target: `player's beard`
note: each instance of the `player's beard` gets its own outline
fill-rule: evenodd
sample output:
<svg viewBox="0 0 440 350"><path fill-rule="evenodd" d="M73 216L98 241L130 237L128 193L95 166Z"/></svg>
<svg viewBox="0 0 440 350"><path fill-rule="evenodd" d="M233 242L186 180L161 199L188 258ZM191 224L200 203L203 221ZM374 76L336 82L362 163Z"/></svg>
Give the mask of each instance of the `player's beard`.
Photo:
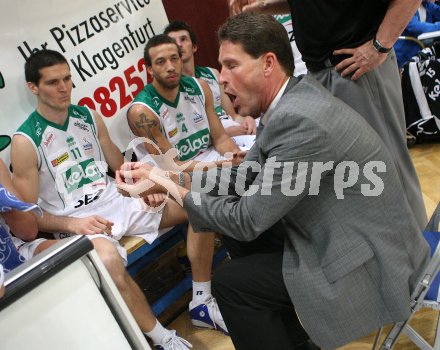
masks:
<svg viewBox="0 0 440 350"><path fill-rule="evenodd" d="M168 89L173 89L180 85L180 77L174 81L171 81L158 76L159 75L154 75L154 78L160 86L161 85L163 88Z"/></svg>

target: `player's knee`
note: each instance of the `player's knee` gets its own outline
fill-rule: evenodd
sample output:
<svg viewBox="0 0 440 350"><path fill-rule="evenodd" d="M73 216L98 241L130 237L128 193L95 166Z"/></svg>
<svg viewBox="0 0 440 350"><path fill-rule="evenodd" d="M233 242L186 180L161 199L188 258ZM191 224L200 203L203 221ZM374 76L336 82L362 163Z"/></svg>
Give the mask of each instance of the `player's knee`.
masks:
<svg viewBox="0 0 440 350"><path fill-rule="evenodd" d="M125 269L123 261L116 248L114 244L109 241L105 239L93 239L92 242L101 260L113 279L117 278L119 275L125 272Z"/></svg>

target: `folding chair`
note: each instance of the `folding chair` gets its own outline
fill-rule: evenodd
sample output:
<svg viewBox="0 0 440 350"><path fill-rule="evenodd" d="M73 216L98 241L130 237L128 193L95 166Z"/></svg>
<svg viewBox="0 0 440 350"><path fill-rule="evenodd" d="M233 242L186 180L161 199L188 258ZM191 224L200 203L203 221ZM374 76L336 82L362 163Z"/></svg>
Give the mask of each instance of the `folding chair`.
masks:
<svg viewBox="0 0 440 350"><path fill-rule="evenodd" d="M416 346L423 350L440 350L440 317L437 321L437 325L435 341L433 347L414 330L408 323L412 316L421 308L430 308L436 310L440 310L440 298L439 294L440 276L438 273L440 269L440 234L439 230L440 214L440 202L436 208L423 234L430 246L431 250L431 259L423 273L412 294L410 304L411 312L410 317L406 320L401 322L395 323L383 342L379 350L388 350L393 348L401 332L405 333ZM382 330L380 327L373 345L373 350L376 350Z"/></svg>

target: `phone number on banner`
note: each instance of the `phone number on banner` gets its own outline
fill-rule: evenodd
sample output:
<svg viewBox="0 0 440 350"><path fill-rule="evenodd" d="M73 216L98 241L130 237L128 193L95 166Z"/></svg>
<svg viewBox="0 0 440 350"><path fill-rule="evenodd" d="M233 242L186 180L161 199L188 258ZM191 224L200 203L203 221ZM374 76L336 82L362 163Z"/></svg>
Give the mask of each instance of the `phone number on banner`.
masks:
<svg viewBox="0 0 440 350"><path fill-rule="evenodd" d="M124 76L114 76L109 82L108 86L101 86L95 89L93 94L93 98L89 97L84 97L77 103L82 106L86 106L92 109L100 112L102 116L109 118L115 115L117 111L128 105L143 88L145 84L143 79L137 74L146 71L146 66L143 58L138 61L138 63L127 68L124 72ZM119 102L112 97L112 95L115 91L119 91ZM151 79L148 76L148 81Z"/></svg>

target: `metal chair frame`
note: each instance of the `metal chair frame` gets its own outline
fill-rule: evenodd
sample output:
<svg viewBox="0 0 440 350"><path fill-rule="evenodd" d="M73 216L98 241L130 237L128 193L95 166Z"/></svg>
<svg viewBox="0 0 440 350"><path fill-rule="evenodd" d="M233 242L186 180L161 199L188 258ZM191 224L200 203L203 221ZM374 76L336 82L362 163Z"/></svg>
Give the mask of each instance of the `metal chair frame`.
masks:
<svg viewBox="0 0 440 350"><path fill-rule="evenodd" d="M422 308L430 308L436 310L440 310L440 302L435 301L425 300L425 296L436 276L440 270L440 242L436 248L416 287L411 296L411 300L410 304L411 312L410 317L406 320L401 322L395 323L383 342L380 347L380 350L391 350L394 346L399 336L402 332L406 334L414 344L423 350L440 350L440 313L437 320L436 335L433 347L407 323L416 312ZM426 231L439 232L440 210L440 203L439 203L427 226ZM380 328L376 336L372 349L376 350L378 345L383 328Z"/></svg>

